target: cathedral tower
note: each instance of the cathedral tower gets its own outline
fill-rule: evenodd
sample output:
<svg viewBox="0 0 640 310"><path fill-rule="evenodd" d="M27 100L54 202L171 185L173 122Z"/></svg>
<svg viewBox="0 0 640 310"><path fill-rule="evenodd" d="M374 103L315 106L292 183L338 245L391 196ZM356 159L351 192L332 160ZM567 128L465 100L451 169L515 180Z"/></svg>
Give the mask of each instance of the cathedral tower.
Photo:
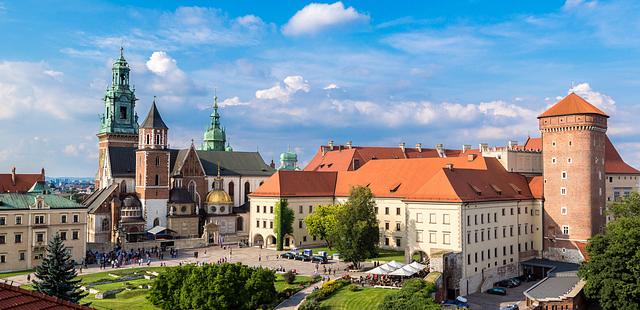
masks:
<svg viewBox="0 0 640 310"><path fill-rule="evenodd" d="M135 89L130 89L129 79L130 69L123 55L123 50L121 47L120 56L114 63L112 67L112 79L111 84L108 88L103 99L105 108L104 113L100 117L100 128L97 136L99 140L99 166L96 178L96 188L101 188L109 185L104 183L104 165L108 147L112 146L117 147L136 147L138 139L138 130L137 115L135 112Z"/></svg>
<svg viewBox="0 0 640 310"><path fill-rule="evenodd" d="M583 250L588 239L602 230L605 223L604 211L605 207L605 186L604 165L606 132L608 115L572 92L538 117L543 143L544 207L544 225L543 229L544 245L544 257L561 261L578 262L584 260Z"/></svg>
<svg viewBox="0 0 640 310"><path fill-rule="evenodd" d="M160 225L166 227L167 203L169 196L169 175L170 155L167 146L168 128L162 119L156 106L155 97L151 107L145 120L140 127L140 132L138 142L138 149L136 153L136 191L140 198L147 229Z"/></svg>
<svg viewBox="0 0 640 310"><path fill-rule="evenodd" d="M225 129L221 127L220 120L220 116L218 112L217 96L214 96L214 102L213 111L210 116L211 120L210 124L204 134L203 144L202 145L201 150L214 151L225 151L226 138L226 134ZM231 150L229 145L229 150Z"/></svg>

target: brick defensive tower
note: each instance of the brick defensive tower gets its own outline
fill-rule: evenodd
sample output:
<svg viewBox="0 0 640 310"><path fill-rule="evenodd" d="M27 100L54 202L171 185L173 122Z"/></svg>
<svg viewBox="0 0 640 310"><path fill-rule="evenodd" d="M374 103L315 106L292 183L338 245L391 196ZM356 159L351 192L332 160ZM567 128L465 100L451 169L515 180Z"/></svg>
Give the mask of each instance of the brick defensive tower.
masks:
<svg viewBox="0 0 640 310"><path fill-rule="evenodd" d="M575 94L571 93L539 116L539 126L543 141L544 211L543 235L544 239L544 257L560 261L577 262L584 260L584 247L588 239L602 230L605 223L604 211L606 203L604 165L606 133L608 115Z"/></svg>

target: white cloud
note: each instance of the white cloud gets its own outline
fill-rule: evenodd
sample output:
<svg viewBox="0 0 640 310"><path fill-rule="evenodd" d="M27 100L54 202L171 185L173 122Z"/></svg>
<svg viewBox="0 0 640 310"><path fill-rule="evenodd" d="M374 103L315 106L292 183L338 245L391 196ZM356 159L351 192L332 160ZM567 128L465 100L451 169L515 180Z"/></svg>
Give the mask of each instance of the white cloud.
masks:
<svg viewBox="0 0 640 310"><path fill-rule="evenodd" d="M166 52L162 51L157 51L152 54L149 59L146 63L146 67L151 71L156 74L163 76L170 72L174 72L178 69L176 60L170 57Z"/></svg>
<svg viewBox="0 0 640 310"><path fill-rule="evenodd" d="M185 72L180 69L177 64L177 61L171 57L165 51L157 51L152 53L149 59L146 63L146 68L150 71L154 73L155 77L152 81L150 87L153 92L160 94L167 101L172 101L179 104L183 99L177 95L187 93L192 84Z"/></svg>
<svg viewBox="0 0 640 310"><path fill-rule="evenodd" d="M285 35L294 36L308 34L313 34L334 26L343 25L356 22L369 22L369 16L360 13L352 7L345 8L344 4L339 1L332 4L318 3L313 3L309 4L299 11L283 26L282 30Z"/></svg>
<svg viewBox="0 0 640 310"><path fill-rule="evenodd" d="M338 89L339 87L338 85L334 83L331 83L329 84L322 89L327 90Z"/></svg>
<svg viewBox="0 0 640 310"><path fill-rule="evenodd" d="M219 107L236 106L249 105L249 103L247 102L242 102L238 96L233 96L235 97L228 98L224 100L219 104L221 106Z"/></svg>
<svg viewBox="0 0 640 310"><path fill-rule="evenodd" d="M65 74L62 72L51 70L46 70L42 72L44 73L44 74L56 79L61 77Z"/></svg>
<svg viewBox="0 0 640 310"><path fill-rule="evenodd" d="M285 102L289 100L290 96L294 94L299 91L308 92L310 91L310 86L306 80L301 76L287 76L283 81L284 87L279 83L270 88L256 91L255 95L257 99L273 99Z"/></svg>
<svg viewBox="0 0 640 310"><path fill-rule="evenodd" d="M616 110L615 101L609 96L593 90L589 83L581 83L576 85L569 89L568 93L573 92L580 96L590 103L607 112L613 112Z"/></svg>

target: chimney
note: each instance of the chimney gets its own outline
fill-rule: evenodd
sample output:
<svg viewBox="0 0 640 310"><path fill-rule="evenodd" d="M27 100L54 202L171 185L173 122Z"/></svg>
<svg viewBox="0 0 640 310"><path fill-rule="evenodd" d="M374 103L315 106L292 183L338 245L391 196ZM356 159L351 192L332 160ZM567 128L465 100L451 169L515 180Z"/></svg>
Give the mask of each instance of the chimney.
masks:
<svg viewBox="0 0 640 310"><path fill-rule="evenodd" d="M509 149L513 149L513 148L518 146L518 141L516 140L510 140L508 143L508 145Z"/></svg>
<svg viewBox="0 0 640 310"><path fill-rule="evenodd" d="M422 152L422 145L421 143L417 143L415 146L417 151L420 152Z"/></svg>
<svg viewBox="0 0 640 310"><path fill-rule="evenodd" d="M445 165L445 168L451 171L455 170L454 169L454 165L451 163L449 163Z"/></svg>
<svg viewBox="0 0 640 310"><path fill-rule="evenodd" d="M14 165L12 168L12 173L11 177L12 181L12 185L15 186L16 184L16 168Z"/></svg>
<svg viewBox="0 0 640 310"><path fill-rule="evenodd" d="M334 142L333 140L329 140L328 143L329 149L330 151L333 150Z"/></svg>
<svg viewBox="0 0 640 310"><path fill-rule="evenodd" d="M479 146L480 153L481 152L487 151L488 147L488 144L486 143L480 143Z"/></svg>
<svg viewBox="0 0 640 310"><path fill-rule="evenodd" d="M41 174L44 181L45 178L45 170L44 166L41 170Z"/></svg>
<svg viewBox="0 0 640 310"><path fill-rule="evenodd" d="M352 149L352 141L347 141L346 146L348 149Z"/></svg>
<svg viewBox="0 0 640 310"><path fill-rule="evenodd" d="M438 145L437 143L435 147L438 154L440 158L446 157L446 154L444 152L444 145L440 143Z"/></svg>
<svg viewBox="0 0 640 310"><path fill-rule="evenodd" d="M275 169L275 163L273 159L272 159L269 165L270 167Z"/></svg>
<svg viewBox="0 0 640 310"><path fill-rule="evenodd" d="M471 149L471 145L467 144L463 144L462 148L462 152L465 153Z"/></svg>
<svg viewBox="0 0 640 310"><path fill-rule="evenodd" d="M476 156L475 154L468 154L467 157L468 161L470 162L474 160Z"/></svg>
<svg viewBox="0 0 640 310"><path fill-rule="evenodd" d="M403 153L404 151L405 153L405 143L403 142L402 141L399 145L399 146Z"/></svg>

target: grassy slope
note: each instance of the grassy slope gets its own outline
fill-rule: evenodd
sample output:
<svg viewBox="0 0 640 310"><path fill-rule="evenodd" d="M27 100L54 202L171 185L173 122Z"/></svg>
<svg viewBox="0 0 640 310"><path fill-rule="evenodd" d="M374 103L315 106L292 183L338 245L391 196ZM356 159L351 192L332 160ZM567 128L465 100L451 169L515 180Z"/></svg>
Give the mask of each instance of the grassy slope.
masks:
<svg viewBox="0 0 640 310"><path fill-rule="evenodd" d="M360 291L354 292L351 291L346 288L343 288L329 298L321 302L322 309L331 310L345 310L378 309L379 305L381 305L386 295L396 293L398 290L377 288L365 288Z"/></svg>

